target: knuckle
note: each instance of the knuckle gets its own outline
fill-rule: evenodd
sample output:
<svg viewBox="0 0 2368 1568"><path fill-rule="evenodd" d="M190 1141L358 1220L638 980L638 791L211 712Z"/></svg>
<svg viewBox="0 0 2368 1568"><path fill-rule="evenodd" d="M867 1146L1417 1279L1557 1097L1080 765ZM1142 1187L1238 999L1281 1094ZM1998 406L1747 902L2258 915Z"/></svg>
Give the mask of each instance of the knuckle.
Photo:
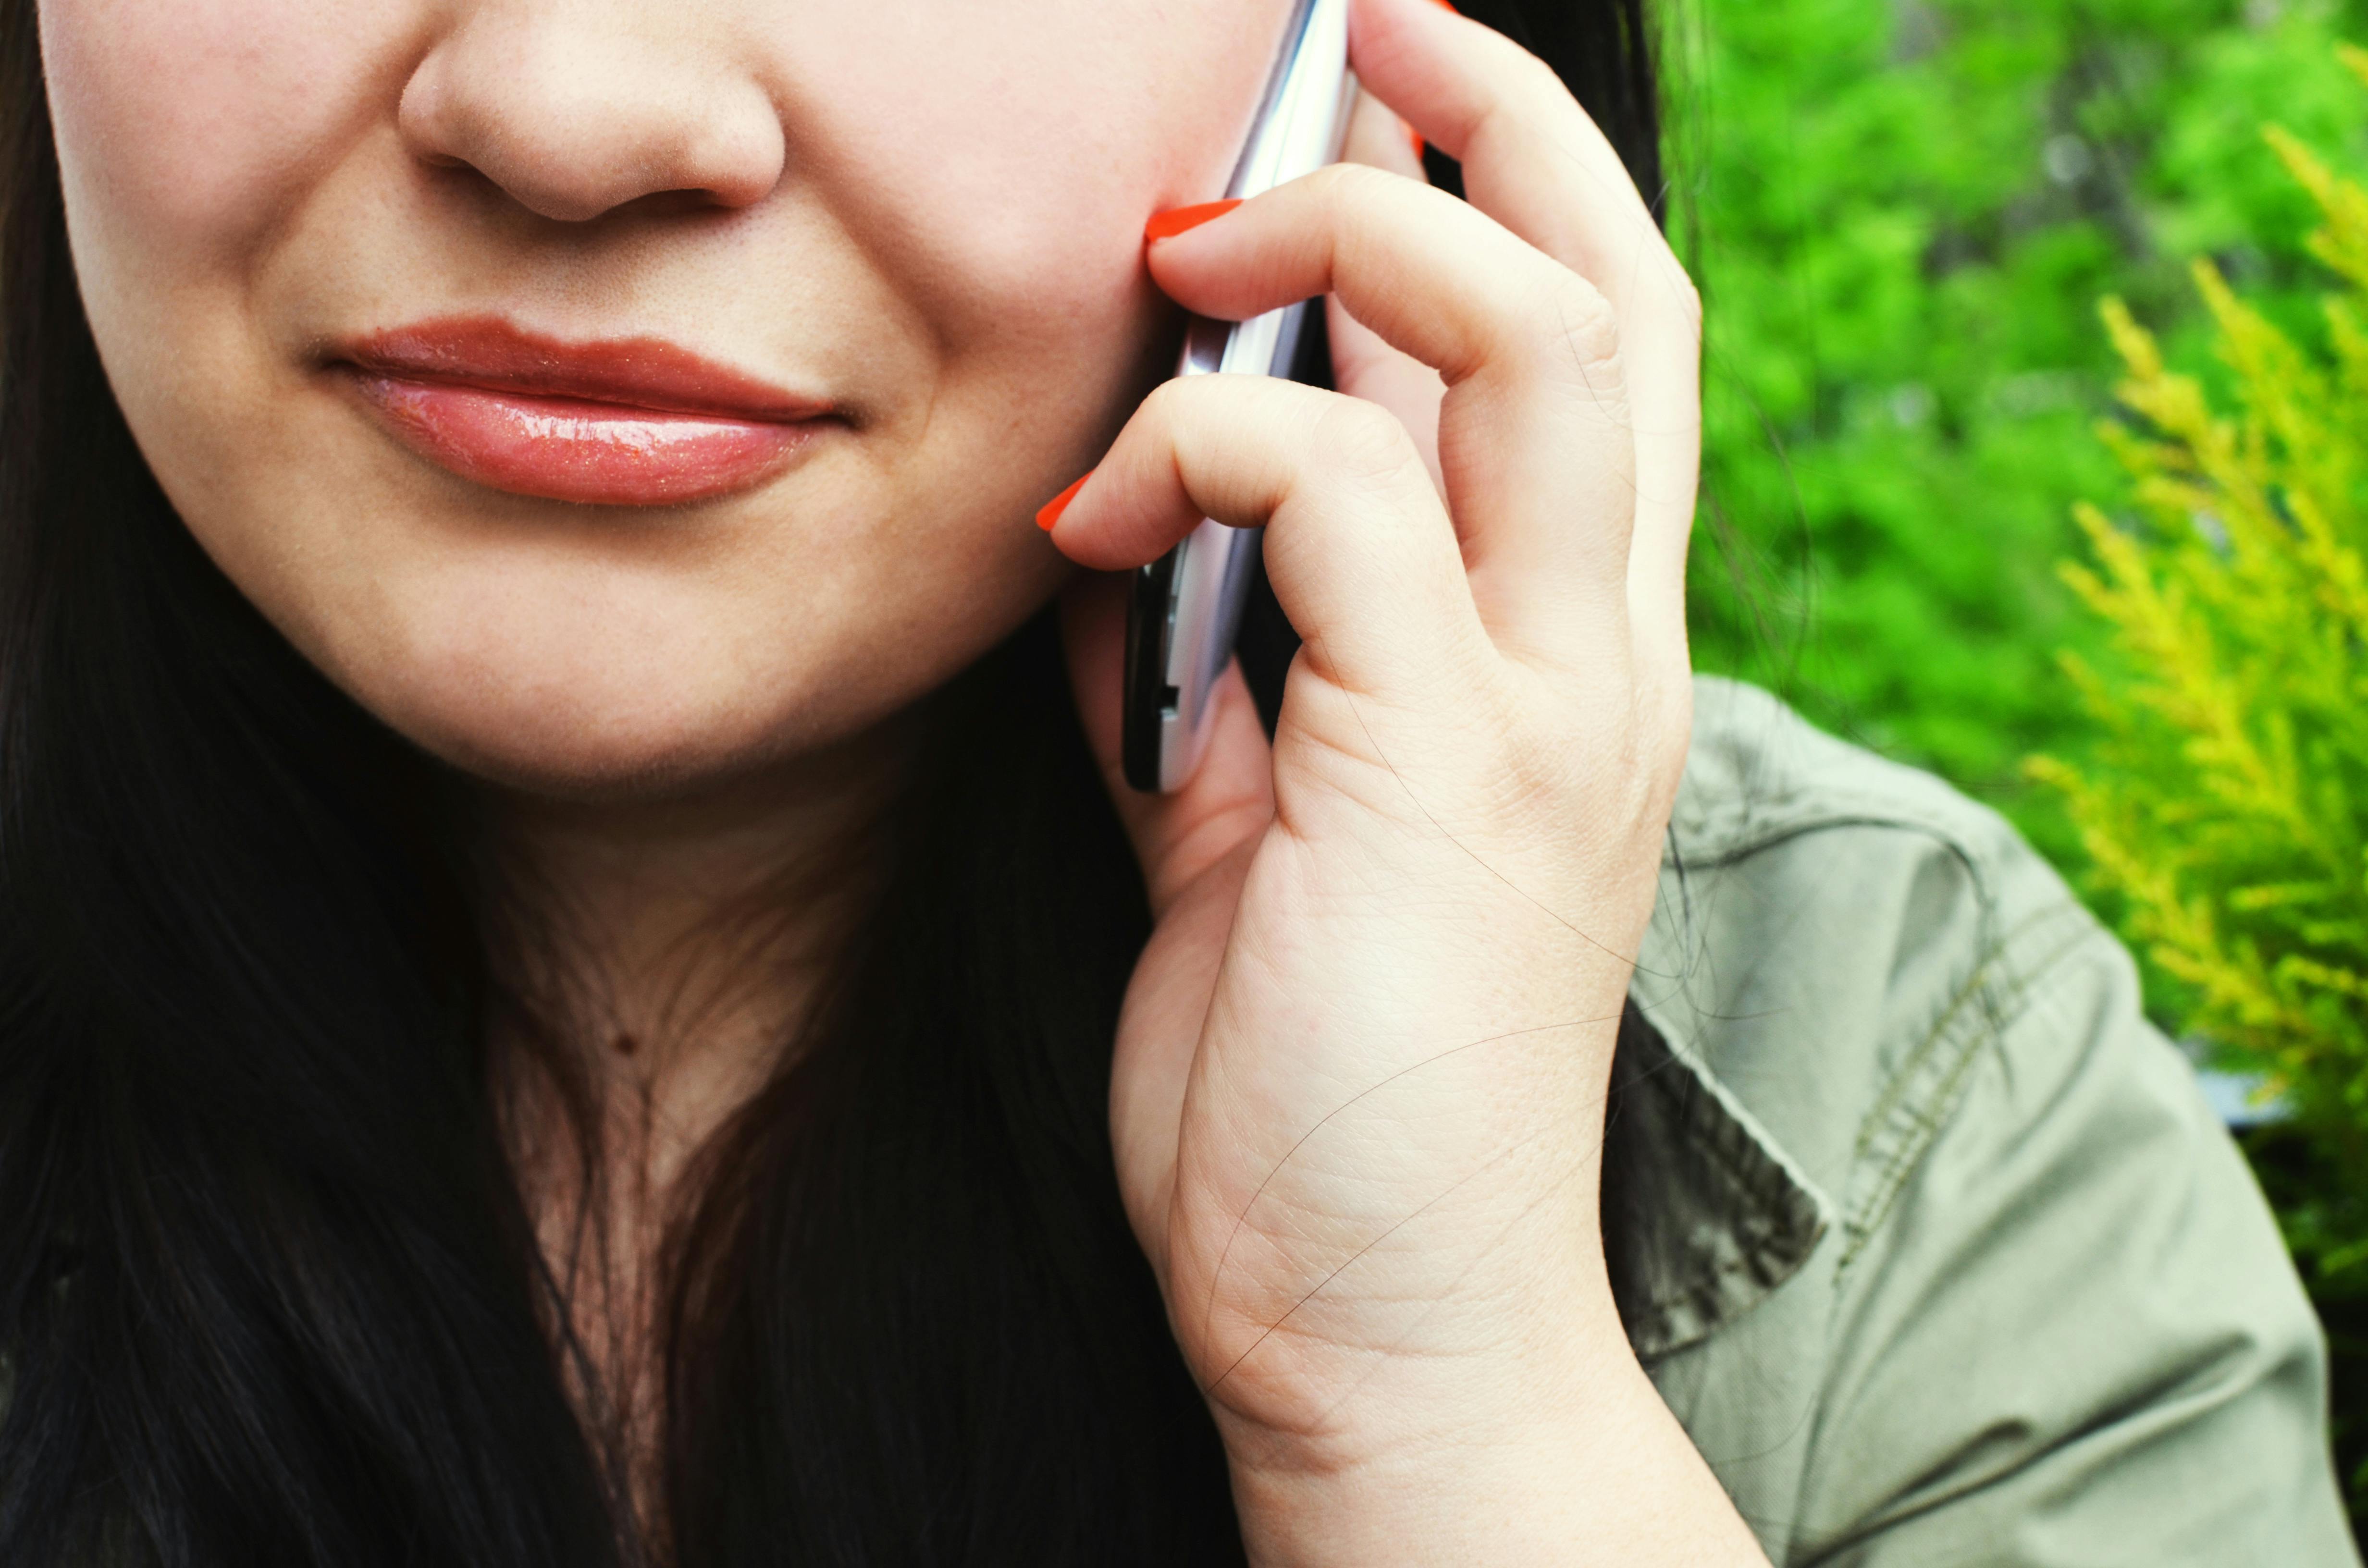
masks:
<svg viewBox="0 0 2368 1568"><path fill-rule="evenodd" d="M1520 92L1526 103L1536 106L1537 112L1565 112L1575 108L1584 117L1586 112L1560 74L1535 52L1517 46L1508 62L1510 83Z"/></svg>
<svg viewBox="0 0 2368 1568"><path fill-rule="evenodd" d="M1402 423L1383 407L1358 398L1336 395L1324 398L1308 430L1308 454L1315 466L1337 477L1376 486L1405 472L1408 465L1420 463L1411 438Z"/></svg>
<svg viewBox="0 0 2368 1568"><path fill-rule="evenodd" d="M1625 699L1596 701L1511 697L1498 703L1476 703L1475 722L1487 737L1482 748L1491 795L1504 821L1543 827L1557 824L1594 844L1641 846L1656 840L1667 821L1683 769L1689 729L1685 697L1668 701L1627 679Z"/></svg>
<svg viewBox="0 0 2368 1568"><path fill-rule="evenodd" d="M1585 278L1568 268L1555 268L1541 291L1542 340L1556 358L1584 367L1611 364L1618 358L1621 335L1619 320L1607 297Z"/></svg>
<svg viewBox="0 0 2368 1568"><path fill-rule="evenodd" d="M1465 683L1465 720L1475 756L1481 763L1495 812L1512 823L1527 823L1543 813L1548 819L1562 813L1581 790L1584 753L1578 726L1566 705L1538 690L1533 681L1484 679Z"/></svg>
<svg viewBox="0 0 2368 1568"><path fill-rule="evenodd" d="M1567 388L1598 403L1621 395L1621 323L1609 300L1583 277L1565 267L1545 268L1527 299L1517 308L1509 332L1514 341L1509 353L1520 372L1548 385Z"/></svg>
<svg viewBox="0 0 2368 1568"><path fill-rule="evenodd" d="M1189 418L1196 380L1179 378L1162 382L1146 394L1138 406L1134 419L1154 429L1169 431Z"/></svg>
<svg viewBox="0 0 2368 1568"><path fill-rule="evenodd" d="M1153 389L1139 406L1137 416L1174 445L1199 449L1212 441L1230 443L1258 431L1283 427L1293 417L1296 406L1312 398L1324 396L1302 385L1279 379L1235 375L1174 377Z"/></svg>
<svg viewBox="0 0 2368 1568"><path fill-rule="evenodd" d="M1577 793L1582 749L1576 726L1547 717L1506 727L1497 751L1497 772L1508 795L1515 801L1551 808L1570 800Z"/></svg>
<svg viewBox="0 0 2368 1568"><path fill-rule="evenodd" d="M1581 108L1564 80L1542 57L1509 37L1493 30L1479 45L1489 53L1489 88L1468 130L1480 132L1491 122L1500 125L1509 120L1539 119Z"/></svg>
<svg viewBox="0 0 2368 1568"><path fill-rule="evenodd" d="M1338 220L1346 210L1373 199L1376 195L1393 186L1406 183L1402 177L1368 165L1342 163L1326 165L1304 177L1333 219Z"/></svg>

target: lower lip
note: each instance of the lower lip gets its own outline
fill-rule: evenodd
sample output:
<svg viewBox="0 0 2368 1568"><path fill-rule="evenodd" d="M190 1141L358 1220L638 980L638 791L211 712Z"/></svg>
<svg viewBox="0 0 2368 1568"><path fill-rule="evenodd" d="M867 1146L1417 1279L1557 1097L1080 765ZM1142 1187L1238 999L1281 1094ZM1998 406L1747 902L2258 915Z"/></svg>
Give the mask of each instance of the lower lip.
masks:
<svg viewBox="0 0 2368 1568"><path fill-rule="evenodd" d="M747 489L780 472L814 437L818 420L757 421L721 415L673 413L583 400L498 391L364 371L353 382L395 436L420 456L468 480L507 493L584 504L643 506L689 503Z"/></svg>

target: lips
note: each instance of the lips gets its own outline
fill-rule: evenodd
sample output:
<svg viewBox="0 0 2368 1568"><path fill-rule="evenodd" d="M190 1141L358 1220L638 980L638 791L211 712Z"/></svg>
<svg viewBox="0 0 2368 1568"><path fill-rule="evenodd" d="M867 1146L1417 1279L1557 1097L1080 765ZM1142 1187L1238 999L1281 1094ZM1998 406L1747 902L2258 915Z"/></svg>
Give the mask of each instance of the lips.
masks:
<svg viewBox="0 0 2368 1568"><path fill-rule="evenodd" d="M781 472L835 415L830 404L787 392L663 339L643 337L567 342L529 333L496 318L453 318L376 333L341 347L333 362L392 435L423 458L471 481L513 494L596 505L650 506L688 503L747 489Z"/></svg>

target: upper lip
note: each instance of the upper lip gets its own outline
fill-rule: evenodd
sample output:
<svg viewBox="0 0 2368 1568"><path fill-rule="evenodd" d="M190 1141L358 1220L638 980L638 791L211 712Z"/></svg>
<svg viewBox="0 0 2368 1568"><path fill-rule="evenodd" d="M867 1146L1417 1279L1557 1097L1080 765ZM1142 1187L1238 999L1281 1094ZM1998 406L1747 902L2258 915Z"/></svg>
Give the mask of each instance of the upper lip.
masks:
<svg viewBox="0 0 2368 1568"><path fill-rule="evenodd" d="M663 338L638 336L569 341L529 331L496 316L440 318L369 333L341 344L331 357L370 374L536 396L618 404L621 408L769 423L803 421L833 412L828 402L793 393Z"/></svg>

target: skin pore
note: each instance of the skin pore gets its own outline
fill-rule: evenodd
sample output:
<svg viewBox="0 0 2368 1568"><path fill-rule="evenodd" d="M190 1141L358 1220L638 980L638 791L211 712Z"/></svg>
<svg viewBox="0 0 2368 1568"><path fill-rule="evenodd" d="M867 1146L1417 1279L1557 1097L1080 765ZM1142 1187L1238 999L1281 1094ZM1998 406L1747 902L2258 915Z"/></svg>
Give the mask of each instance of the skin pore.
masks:
<svg viewBox="0 0 2368 1568"><path fill-rule="evenodd" d="M1758 1562L1750 1536L1628 1351L1603 1274L1596 1199L1605 1073L1689 723L1680 586L1698 441L1696 302L1614 155L1548 71L1499 37L1419 0L1358 0L1351 54L1369 92L1346 169L1327 171L1145 250L1145 219L1215 193L1263 80L1284 0L46 0L41 34L74 261L96 342L139 446L195 538L289 641L370 711L480 783L524 928L518 974L594 1070L613 1235L645 1236L682 1162L764 1074L866 890L862 829L905 763L911 705L1017 626L1075 574L1140 565L1201 517L1263 525L1277 596L1306 641L1270 750L1237 680L1224 689L1209 763L1178 796L1113 798L1143 863L1157 923L1114 1042L1112 1130L1123 1198L1224 1441L1255 1562ZM375 381L388 334L465 340L492 322L516 352L450 401L520 396L518 366L544 354L650 364L654 339L810 413L774 465L691 504L587 506L438 455ZM1329 293L1340 394L1240 377L1162 386L1167 301L1233 318ZM1085 729L1113 759L1118 598L1087 578L1063 607ZM530 1091L517 1138L521 1180L555 1253L585 1200ZM628 1244L582 1294L631 1390L645 1261ZM1399 119L1463 164L1470 206L1420 185ZM1047 542L1029 514L1096 463ZM575 402L511 407L519 428L596 416Z"/></svg>

